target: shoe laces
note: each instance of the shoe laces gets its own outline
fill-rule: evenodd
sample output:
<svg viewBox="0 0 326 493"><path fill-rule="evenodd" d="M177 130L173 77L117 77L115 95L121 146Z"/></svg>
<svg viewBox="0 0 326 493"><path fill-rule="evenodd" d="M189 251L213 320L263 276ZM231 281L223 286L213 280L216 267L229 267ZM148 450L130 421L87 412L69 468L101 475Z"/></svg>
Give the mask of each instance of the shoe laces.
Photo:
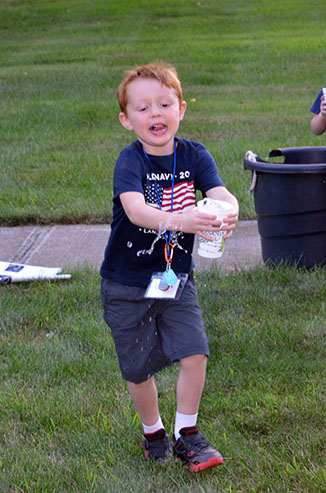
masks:
<svg viewBox="0 0 326 493"><path fill-rule="evenodd" d="M168 454L169 445L169 441L167 436L164 430L160 430L154 434L146 434L144 435L147 442L147 446L153 456L157 458L163 457Z"/></svg>
<svg viewBox="0 0 326 493"><path fill-rule="evenodd" d="M187 448L192 449L194 449L199 452L209 447L210 446L209 444L204 437L198 430L197 428L193 428L191 429L185 429L181 431L183 431L182 436L183 441L187 447Z"/></svg>

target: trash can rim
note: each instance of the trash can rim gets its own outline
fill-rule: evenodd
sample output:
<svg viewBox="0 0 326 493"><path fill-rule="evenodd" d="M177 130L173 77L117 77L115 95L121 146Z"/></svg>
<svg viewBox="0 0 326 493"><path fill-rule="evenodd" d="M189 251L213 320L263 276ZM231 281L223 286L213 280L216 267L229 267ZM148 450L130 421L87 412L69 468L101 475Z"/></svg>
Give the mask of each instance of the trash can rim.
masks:
<svg viewBox="0 0 326 493"><path fill-rule="evenodd" d="M244 160L244 168L252 171L270 173L299 174L322 173L326 172L326 162L316 163L292 163L275 163L263 160L258 155L251 151L247 151ZM293 151L297 152L297 153L310 151L314 152L319 151L326 153L326 146L303 146L301 147L292 147L272 149L269 153L269 157L282 157L286 160L287 155Z"/></svg>
<svg viewBox="0 0 326 493"><path fill-rule="evenodd" d="M260 161L253 162L247 159L244 159L244 168L247 169L258 172L272 173L285 174L299 174L322 173L326 173L326 163L314 164L289 164L275 163L271 163Z"/></svg>

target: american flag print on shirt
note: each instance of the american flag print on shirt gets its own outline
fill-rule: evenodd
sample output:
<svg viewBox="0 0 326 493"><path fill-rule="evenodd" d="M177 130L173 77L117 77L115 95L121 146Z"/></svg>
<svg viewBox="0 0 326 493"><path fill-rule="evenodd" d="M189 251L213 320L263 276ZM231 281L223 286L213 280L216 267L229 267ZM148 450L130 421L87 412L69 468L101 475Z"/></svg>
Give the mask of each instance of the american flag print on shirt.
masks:
<svg viewBox="0 0 326 493"><path fill-rule="evenodd" d="M194 181L189 182L184 180L173 187L173 212L183 212L195 206L196 204L196 198L195 194ZM171 211L171 203L172 187L165 188L156 183L161 205L161 209L168 212ZM145 184L145 188L144 193L146 202L150 205L159 208L155 183Z"/></svg>

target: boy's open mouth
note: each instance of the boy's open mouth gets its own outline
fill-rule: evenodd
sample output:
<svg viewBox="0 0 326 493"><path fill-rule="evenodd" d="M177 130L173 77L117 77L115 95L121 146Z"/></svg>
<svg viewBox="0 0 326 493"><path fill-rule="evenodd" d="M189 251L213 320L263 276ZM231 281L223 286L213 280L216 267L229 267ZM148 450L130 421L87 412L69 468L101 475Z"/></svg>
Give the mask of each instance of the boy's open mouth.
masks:
<svg viewBox="0 0 326 493"><path fill-rule="evenodd" d="M155 124L150 127L150 131L153 133L158 134L163 133L167 128L167 126L166 125L162 123L157 123L159 124Z"/></svg>

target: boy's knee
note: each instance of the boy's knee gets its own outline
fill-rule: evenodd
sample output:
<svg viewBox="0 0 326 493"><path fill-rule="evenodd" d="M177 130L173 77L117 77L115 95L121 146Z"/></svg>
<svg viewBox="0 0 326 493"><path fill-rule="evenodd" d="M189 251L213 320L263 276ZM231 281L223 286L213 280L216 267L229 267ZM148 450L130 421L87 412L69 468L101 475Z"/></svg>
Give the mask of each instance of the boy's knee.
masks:
<svg viewBox="0 0 326 493"><path fill-rule="evenodd" d="M205 366L207 361L207 355L205 354L197 354L182 359L180 360L180 364L184 369L196 367L201 366Z"/></svg>
<svg viewBox="0 0 326 493"><path fill-rule="evenodd" d="M149 387L153 385L154 383L154 378L152 375L151 377L144 381L139 383L135 383L130 381L127 381L128 387L130 389L139 389Z"/></svg>

